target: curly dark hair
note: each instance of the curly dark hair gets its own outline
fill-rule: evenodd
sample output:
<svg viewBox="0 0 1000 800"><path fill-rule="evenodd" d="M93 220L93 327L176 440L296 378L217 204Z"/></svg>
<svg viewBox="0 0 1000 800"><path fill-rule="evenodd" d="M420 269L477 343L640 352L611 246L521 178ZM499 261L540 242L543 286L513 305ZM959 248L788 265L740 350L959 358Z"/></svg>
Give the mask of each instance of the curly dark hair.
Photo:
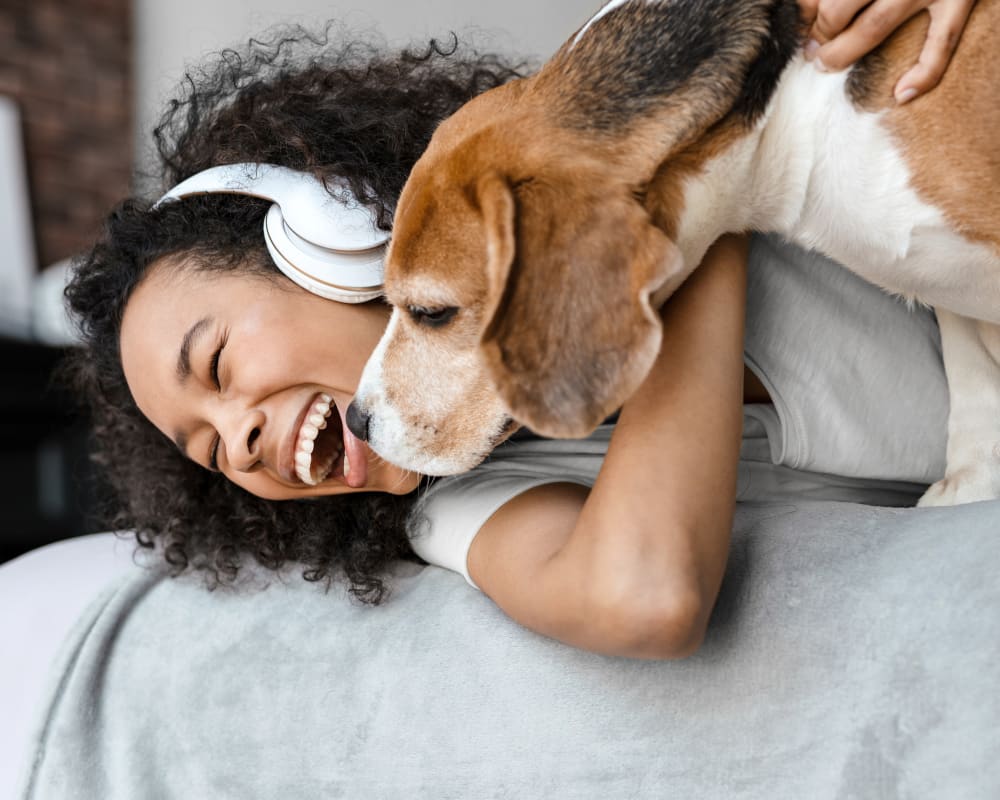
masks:
<svg viewBox="0 0 1000 800"><path fill-rule="evenodd" d="M125 304L151 264L167 255L183 253L200 268L277 276L260 234L267 201L229 195L206 195L155 207L149 199L130 197L112 211L94 248L77 263L66 294L84 341L67 366L74 386L89 403L96 445L95 460L113 492L104 524L135 531L141 546L160 550L175 573L201 569L210 585L235 580L247 555L272 570L290 562L302 563L304 578L316 581L345 576L355 597L373 604L385 599L385 569L397 559L414 559L404 527L415 497L373 493L279 502L260 499L183 457L139 412L125 382L119 354L120 327ZM320 37L296 28L283 30L269 42L253 40L243 52L223 51L211 65L184 78L182 98L171 101L154 135L162 169L162 190L213 165L246 162L273 163L312 173L329 183L346 181L358 199L376 212L379 226L389 229L394 207L407 176L439 122L476 94L517 77L520 69L495 56L464 52L454 37L445 47L434 41L420 51L387 52L370 42L331 43L330 30Z"/></svg>

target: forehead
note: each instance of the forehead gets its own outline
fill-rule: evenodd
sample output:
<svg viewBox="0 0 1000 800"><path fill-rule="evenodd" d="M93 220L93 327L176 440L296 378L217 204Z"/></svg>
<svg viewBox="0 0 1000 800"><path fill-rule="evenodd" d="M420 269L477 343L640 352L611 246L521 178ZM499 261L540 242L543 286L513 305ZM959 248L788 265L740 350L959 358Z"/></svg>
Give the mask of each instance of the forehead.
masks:
<svg viewBox="0 0 1000 800"><path fill-rule="evenodd" d="M169 416L167 397L177 380L176 367L180 346L186 332L206 316L207 296L200 290L198 278L189 270L156 268L151 270L135 288L125 307L120 332L119 351L126 382L140 411L162 431L167 433L164 417Z"/></svg>
<svg viewBox="0 0 1000 800"><path fill-rule="evenodd" d="M196 313L207 299L193 270L158 265L151 268L134 289L125 305L121 324L120 345L123 362L129 361L129 355L139 347L155 346L159 340L165 348L169 346L170 332L181 328L191 313Z"/></svg>
<svg viewBox="0 0 1000 800"><path fill-rule="evenodd" d="M133 291L125 306L122 324L122 341L132 335L135 320L142 320L142 328L149 328L153 322L162 331L178 326L195 314L202 315L207 310L219 310L240 305L276 283L264 275L236 270L206 270L180 259L164 259L152 265Z"/></svg>

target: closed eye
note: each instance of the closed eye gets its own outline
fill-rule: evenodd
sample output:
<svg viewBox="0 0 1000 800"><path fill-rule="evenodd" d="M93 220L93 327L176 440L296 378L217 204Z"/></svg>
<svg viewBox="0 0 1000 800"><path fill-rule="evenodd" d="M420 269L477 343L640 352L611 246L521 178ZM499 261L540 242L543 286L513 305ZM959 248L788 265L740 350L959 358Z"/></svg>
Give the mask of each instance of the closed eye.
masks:
<svg viewBox="0 0 1000 800"><path fill-rule="evenodd" d="M210 363L210 376L213 383L217 389L221 391L221 383L219 377L219 364L222 352L225 346L225 340L223 340L213 354Z"/></svg>
<svg viewBox="0 0 1000 800"><path fill-rule="evenodd" d="M213 440L209 456L209 466L212 471L219 471L218 462L218 453L220 442L220 438L217 434Z"/></svg>
<svg viewBox="0 0 1000 800"><path fill-rule="evenodd" d="M217 390L221 391L221 382L219 374L219 368L221 356L227 340L224 338L214 352L211 358L209 371L211 380ZM218 452L221 438L217 433L212 442L209 457L209 466L211 470L218 471Z"/></svg>

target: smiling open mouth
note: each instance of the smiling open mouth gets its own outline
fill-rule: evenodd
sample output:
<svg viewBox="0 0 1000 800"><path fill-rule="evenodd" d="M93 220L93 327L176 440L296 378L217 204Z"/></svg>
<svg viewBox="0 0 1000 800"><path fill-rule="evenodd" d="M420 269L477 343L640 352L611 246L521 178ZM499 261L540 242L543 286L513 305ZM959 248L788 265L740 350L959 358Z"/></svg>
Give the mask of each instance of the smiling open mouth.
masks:
<svg viewBox="0 0 1000 800"><path fill-rule="evenodd" d="M340 466L344 450L341 419L339 414L333 414L332 398L326 394L320 394L307 412L298 433L294 459L296 476L306 484L312 486L318 485Z"/></svg>

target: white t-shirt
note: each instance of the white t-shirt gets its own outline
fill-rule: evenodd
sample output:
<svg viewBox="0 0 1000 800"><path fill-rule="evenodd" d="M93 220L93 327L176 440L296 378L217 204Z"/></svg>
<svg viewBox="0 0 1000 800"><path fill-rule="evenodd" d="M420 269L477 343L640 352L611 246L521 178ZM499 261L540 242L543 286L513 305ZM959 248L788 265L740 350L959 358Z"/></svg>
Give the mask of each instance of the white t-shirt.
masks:
<svg viewBox="0 0 1000 800"><path fill-rule="evenodd" d="M736 501L743 502L796 498L841 500L881 505L911 505L926 485L943 475L948 409L947 386L941 361L939 335L932 311L911 308L818 254L808 253L773 237L755 237L750 250L745 361L769 390L774 405L746 405ZM466 563L469 547L481 527L501 506L523 492L548 483L563 482L592 486L600 469L614 426L606 424L585 440L516 439L502 444L482 465L465 474L439 479L424 492L410 517L410 545L423 560L461 573L471 583Z"/></svg>

